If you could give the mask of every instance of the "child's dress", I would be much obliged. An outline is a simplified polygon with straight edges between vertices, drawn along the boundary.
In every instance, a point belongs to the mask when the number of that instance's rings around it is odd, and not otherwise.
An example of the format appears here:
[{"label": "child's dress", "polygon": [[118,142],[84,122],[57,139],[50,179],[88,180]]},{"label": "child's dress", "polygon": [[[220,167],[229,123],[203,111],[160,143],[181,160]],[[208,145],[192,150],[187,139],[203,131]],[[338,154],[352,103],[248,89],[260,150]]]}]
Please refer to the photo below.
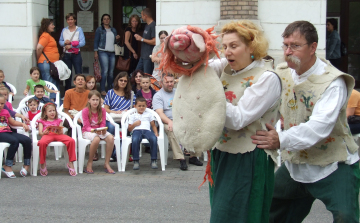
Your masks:
[{"label": "child's dress", "polygon": [[29,110],[26,116],[27,116],[27,119],[28,117],[31,122],[35,116],[39,113],[40,113],[40,110],[37,110],[34,114],[33,112]]},{"label": "child's dress", "polygon": [[[64,143],[67,148],[68,153],[69,157],[69,162],[73,162],[76,161],[75,146],[75,140],[72,138],[66,135],[62,134],[49,133],[48,135],[43,135],[41,139],[38,141],[39,151],[40,160],[40,164],[44,164],[45,163],[47,148],[48,144],[54,141],[58,141]],[[40,119],[36,121],[39,123],[42,123],[43,127],[43,131],[45,131],[47,127],[52,126],[60,126],[60,125],[62,121],[61,119],[57,119],[53,121],[49,121]]]},{"label": "child's dress", "polygon": [[107,132],[103,135],[97,135],[99,134],[91,132],[91,128],[92,129],[103,127],[106,127],[106,111],[103,107],[102,110],[102,120],[100,124],[98,124],[98,114],[96,113],[92,113],[91,119],[89,119],[89,110],[87,107],[82,110],[83,125],[82,132],[83,138],[88,139],[92,141],[96,136],[99,136],[101,140],[102,139],[105,139],[111,133]]}]

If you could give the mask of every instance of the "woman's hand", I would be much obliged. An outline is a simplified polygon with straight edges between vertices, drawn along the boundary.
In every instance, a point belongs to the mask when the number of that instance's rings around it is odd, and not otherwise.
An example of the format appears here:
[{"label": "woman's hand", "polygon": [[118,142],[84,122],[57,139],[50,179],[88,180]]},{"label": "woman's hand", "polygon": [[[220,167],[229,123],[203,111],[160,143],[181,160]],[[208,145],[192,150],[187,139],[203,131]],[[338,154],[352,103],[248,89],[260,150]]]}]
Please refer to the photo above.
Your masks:
[{"label": "woman's hand", "polygon": [[115,37],[117,41],[118,40],[120,39],[120,35],[118,35]]},{"label": "woman's hand", "polygon": [[96,50],[94,53],[94,59],[97,60],[98,60],[98,52]]},{"label": "woman's hand", "polygon": [[138,59],[138,55],[135,53],[133,53],[134,58],[137,59]]},{"label": "woman's hand", "polygon": [[71,49],[72,48],[71,45],[65,45],[64,49],[65,48],[67,50]]},{"label": "woman's hand", "polygon": [[70,40],[67,40],[63,43],[66,45],[71,45],[71,44]]}]

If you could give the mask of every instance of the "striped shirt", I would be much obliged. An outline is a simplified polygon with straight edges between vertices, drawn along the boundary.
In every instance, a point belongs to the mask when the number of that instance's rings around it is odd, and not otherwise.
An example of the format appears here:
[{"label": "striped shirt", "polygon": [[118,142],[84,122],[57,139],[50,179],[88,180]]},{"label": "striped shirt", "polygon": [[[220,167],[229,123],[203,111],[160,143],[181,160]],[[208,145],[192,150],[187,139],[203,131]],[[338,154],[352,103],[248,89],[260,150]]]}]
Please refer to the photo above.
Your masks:
[{"label": "striped shirt", "polygon": [[[108,91],[106,96],[105,97],[104,104],[109,106],[111,111],[116,111],[129,110],[131,105],[131,100],[129,99],[127,99],[123,96],[121,96],[117,95],[113,89],[112,89]],[[133,106],[135,103],[136,96],[134,94],[133,99]]]}]

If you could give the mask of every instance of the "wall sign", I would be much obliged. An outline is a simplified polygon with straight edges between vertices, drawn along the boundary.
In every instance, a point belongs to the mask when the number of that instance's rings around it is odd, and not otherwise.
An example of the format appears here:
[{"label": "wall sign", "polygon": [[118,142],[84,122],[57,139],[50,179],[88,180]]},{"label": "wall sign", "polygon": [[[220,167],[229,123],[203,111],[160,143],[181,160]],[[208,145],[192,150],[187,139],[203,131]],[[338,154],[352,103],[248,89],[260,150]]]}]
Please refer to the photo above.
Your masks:
[{"label": "wall sign", "polygon": [[79,11],[77,14],[77,25],[82,28],[83,32],[93,32],[94,22],[93,24],[94,18],[94,13],[91,11]]},{"label": "wall sign", "polygon": [[86,11],[90,9],[93,3],[93,0],[77,0],[79,6],[81,10]]}]

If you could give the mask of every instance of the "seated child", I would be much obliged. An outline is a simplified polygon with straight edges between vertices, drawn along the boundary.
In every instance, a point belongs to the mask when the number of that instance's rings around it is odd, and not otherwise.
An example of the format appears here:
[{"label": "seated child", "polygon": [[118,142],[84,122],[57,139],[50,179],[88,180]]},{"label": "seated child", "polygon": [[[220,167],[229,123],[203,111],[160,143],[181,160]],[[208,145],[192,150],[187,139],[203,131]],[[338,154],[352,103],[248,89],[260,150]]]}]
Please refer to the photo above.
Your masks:
[{"label": "seated child", "polygon": [[49,99],[50,98],[44,97],[44,93],[45,93],[44,91],[45,89],[43,85],[41,85],[39,84],[34,86],[34,90],[35,96],[33,98],[39,101],[39,103],[41,103],[45,104],[50,102],[52,103],[54,102]]},{"label": "seated child", "polygon": [[24,135],[19,134],[11,131],[10,125],[15,126],[22,126],[26,132],[30,128],[25,124],[14,120],[6,109],[2,109],[5,103],[5,97],[2,95],[0,95],[0,142],[9,143],[10,145],[8,148],[8,150],[5,162],[1,170],[1,172],[5,173],[7,177],[12,178],[16,178],[16,177],[12,169],[14,157],[20,144],[22,144],[24,151],[24,164],[20,171],[21,176],[25,177],[29,171],[32,148],[32,142],[30,138]]},{"label": "seated child", "polygon": [[5,97],[6,101],[6,103],[5,103],[8,108],[13,111],[13,109],[12,105],[8,100],[9,91],[6,87],[2,86],[1,88],[0,86],[0,94],[1,94]]},{"label": "seated child", "polygon": [[45,159],[46,159],[46,155],[47,149],[48,144],[54,141],[58,141],[63,143],[66,145],[69,158],[69,163],[67,163],[67,167],[71,176],[76,176],[76,172],[74,168],[73,162],[76,161],[75,146],[75,140],[67,135],[63,134],[62,129],[59,131],[53,131],[50,127],[62,127],[62,120],[58,116],[55,103],[47,103],[42,107],[42,111],[41,118],[37,120],[39,129],[39,134],[41,138],[38,142],[39,149],[40,163],[40,174],[43,176],[47,176],[48,172]]},{"label": "seated child", "polygon": [[11,89],[8,85],[4,80],[5,76],[3,70],[0,70],[0,87],[6,87],[9,91],[9,95],[10,93],[13,97],[14,95],[14,94]]},{"label": "seated child", "polygon": [[[23,93],[25,95],[26,95],[30,92],[28,91],[31,90],[31,94],[34,94],[34,88],[36,85],[40,85],[44,86],[44,88],[47,92],[52,93],[56,93],[59,91],[52,90],[47,87],[45,81],[40,79],[40,71],[38,67],[32,67],[30,70],[30,75],[31,79],[28,79],[26,82],[26,88]],[[44,94],[47,96],[47,93]]]},{"label": "seated child", "polygon": [[144,76],[141,78],[140,87],[141,85],[141,90],[137,91],[136,96],[136,98],[141,97],[145,98],[146,100],[146,104],[147,108],[152,108],[152,99],[154,95],[156,92],[150,85],[150,77],[148,76]]},{"label": "seated child", "polygon": [[29,110],[25,115],[25,117],[29,118],[30,121],[34,120],[33,119],[36,115],[36,114],[40,113],[40,110],[37,109],[39,105],[39,101],[37,99],[33,98],[29,99],[26,103],[26,104],[29,109]]},{"label": "seated child", "polygon": [[[146,111],[146,99],[142,97],[137,97],[135,103],[135,107],[137,112],[133,114],[129,117],[129,122],[128,131],[132,133],[132,152],[134,163],[133,170],[139,170],[139,157],[140,143],[144,137],[150,142],[151,166],[153,169],[157,169],[157,140],[158,134],[157,129],[155,125],[154,117],[151,113]],[[151,125],[153,132],[149,130]]]},{"label": "seated child", "polygon": [[[92,129],[106,127],[106,113],[105,109],[101,107],[101,96],[99,92],[95,90],[91,90],[88,95],[88,102],[86,106],[82,111],[83,126],[82,130],[82,134],[83,138],[91,140],[88,163],[87,161],[86,173],[90,174],[94,173],[92,168],[93,158],[96,151],[101,140],[105,140],[106,144],[105,165],[104,163],[105,172],[111,174],[115,174],[114,170],[109,165],[111,153],[112,153],[114,145],[114,136],[105,130],[93,132]],[[80,165],[79,168],[83,168]]]}]

